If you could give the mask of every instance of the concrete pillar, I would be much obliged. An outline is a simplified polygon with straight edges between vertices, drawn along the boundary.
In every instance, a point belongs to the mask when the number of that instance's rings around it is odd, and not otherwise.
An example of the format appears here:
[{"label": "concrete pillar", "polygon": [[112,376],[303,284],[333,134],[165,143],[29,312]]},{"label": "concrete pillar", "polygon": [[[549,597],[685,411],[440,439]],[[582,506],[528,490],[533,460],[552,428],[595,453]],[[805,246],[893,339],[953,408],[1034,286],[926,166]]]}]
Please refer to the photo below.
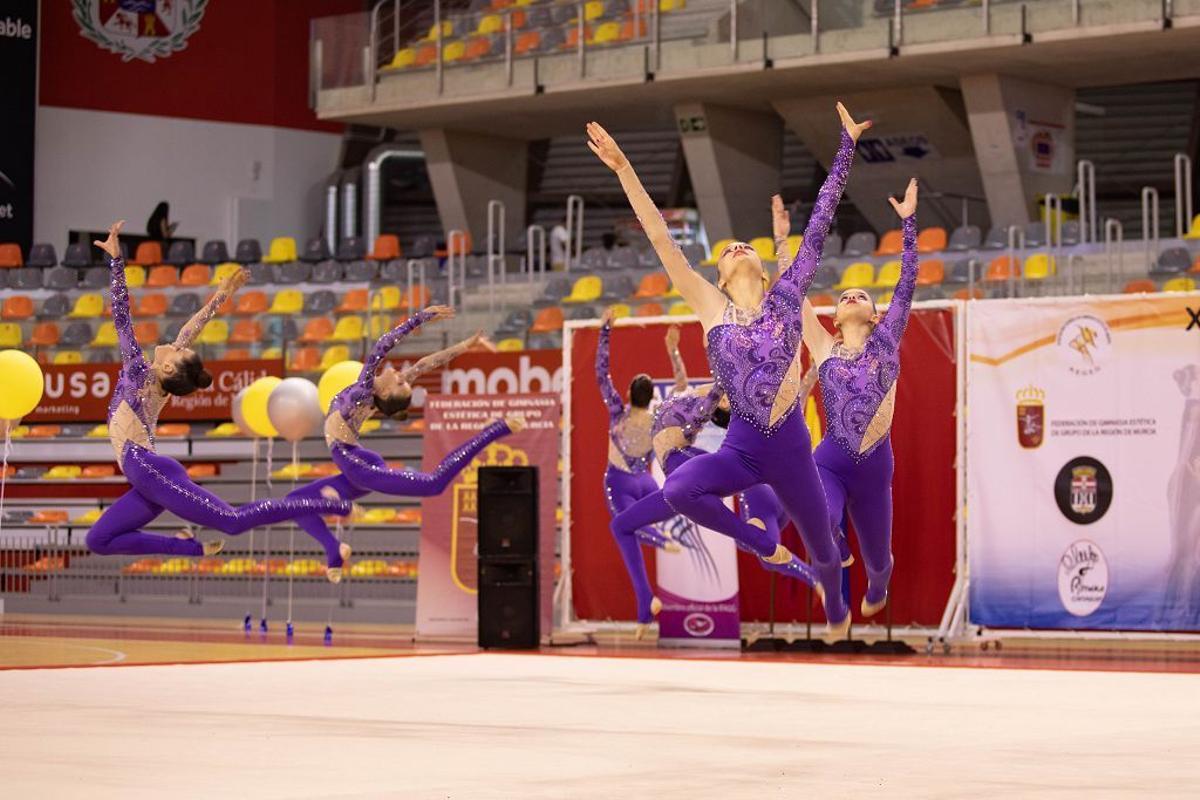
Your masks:
[{"label": "concrete pillar", "polygon": [[681,103],[674,108],[685,158],[700,214],[710,243],[725,238],[750,239],[757,236],[771,236],[770,196],[780,190],[782,143],[782,126],[780,120],[772,115],[700,103]]},{"label": "concrete pillar", "polygon": [[996,74],[963,76],[960,81],[976,153],[994,223],[1001,226],[1020,225],[1037,218],[1037,197],[1045,193],[1070,193],[1074,184],[1075,147],[1074,90],[1042,83],[1034,83]]},{"label": "concrete pillar", "polygon": [[[924,192],[921,197],[919,216],[921,226],[941,225],[949,229],[962,224],[963,195],[977,200],[967,202],[969,223],[985,228],[989,222],[983,201],[983,186],[960,93],[954,90],[926,85],[772,101],[775,109],[827,170],[836,152],[841,129],[835,106],[839,98],[857,121],[872,120],[875,125],[861,136],[846,195],[879,233],[899,226],[899,221],[887,201],[888,195],[901,196],[910,177],[920,178]],[[800,198],[809,206],[816,197]]]},{"label": "concrete pillar", "polygon": [[487,232],[487,205],[490,200],[499,200],[505,204],[507,244],[511,246],[526,226],[528,141],[442,129],[420,130],[420,140],[441,222],[445,230],[461,229],[470,232],[475,251],[485,251]]}]

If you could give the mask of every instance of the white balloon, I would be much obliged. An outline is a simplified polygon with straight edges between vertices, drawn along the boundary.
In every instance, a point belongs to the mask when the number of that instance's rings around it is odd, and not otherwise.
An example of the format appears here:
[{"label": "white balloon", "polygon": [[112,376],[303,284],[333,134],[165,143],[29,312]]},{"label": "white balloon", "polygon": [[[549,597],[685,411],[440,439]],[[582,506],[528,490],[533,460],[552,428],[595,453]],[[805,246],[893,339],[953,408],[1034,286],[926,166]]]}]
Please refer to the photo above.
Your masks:
[{"label": "white balloon", "polygon": [[269,419],[282,438],[290,442],[297,442],[318,432],[321,428],[324,416],[320,408],[318,387],[306,378],[286,378],[272,391],[268,399],[267,410]]},{"label": "white balloon", "polygon": [[248,389],[248,387],[239,391],[234,397],[231,402],[231,413],[233,422],[238,426],[242,434],[250,438],[257,438],[257,436],[246,422],[242,405],[243,401]]},{"label": "white balloon", "polygon": [[414,408],[422,408],[426,402],[427,390],[423,387],[415,387],[412,391],[410,405]]}]

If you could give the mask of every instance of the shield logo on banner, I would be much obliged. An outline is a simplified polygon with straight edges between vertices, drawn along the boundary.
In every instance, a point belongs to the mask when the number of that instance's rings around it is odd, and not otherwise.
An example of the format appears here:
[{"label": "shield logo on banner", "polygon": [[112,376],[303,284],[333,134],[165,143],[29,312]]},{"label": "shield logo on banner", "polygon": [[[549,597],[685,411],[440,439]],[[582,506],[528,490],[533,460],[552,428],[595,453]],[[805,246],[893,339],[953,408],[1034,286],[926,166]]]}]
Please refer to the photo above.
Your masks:
[{"label": "shield logo on banner", "polygon": [[1098,485],[1096,468],[1088,466],[1078,466],[1072,470],[1070,498],[1070,507],[1076,514],[1087,515],[1095,511],[1097,504],[1097,489]]},{"label": "shield logo on banner", "polygon": [[500,443],[492,443],[464,469],[452,486],[451,546],[450,565],[454,584],[464,592],[475,595],[478,591],[477,553],[478,549],[478,469],[483,466],[526,466],[531,463],[526,451]]},{"label": "shield logo on banner", "polygon": [[72,0],[73,14],[82,35],[102,48],[121,56],[123,62],[138,59],[152,63],[186,47],[187,39],[198,30],[209,0]]},{"label": "shield logo on banner", "polygon": [[1061,512],[1071,521],[1083,525],[1094,523],[1104,516],[1113,501],[1113,479],[1108,469],[1097,459],[1087,456],[1082,456],[1072,460],[1063,466],[1056,477],[1054,488],[1055,498]]},{"label": "shield logo on banner", "polygon": [[1017,433],[1019,444],[1026,449],[1034,449],[1040,446],[1044,440],[1045,424],[1044,390],[1030,386],[1017,392],[1017,404],[1016,408],[1017,426]]}]

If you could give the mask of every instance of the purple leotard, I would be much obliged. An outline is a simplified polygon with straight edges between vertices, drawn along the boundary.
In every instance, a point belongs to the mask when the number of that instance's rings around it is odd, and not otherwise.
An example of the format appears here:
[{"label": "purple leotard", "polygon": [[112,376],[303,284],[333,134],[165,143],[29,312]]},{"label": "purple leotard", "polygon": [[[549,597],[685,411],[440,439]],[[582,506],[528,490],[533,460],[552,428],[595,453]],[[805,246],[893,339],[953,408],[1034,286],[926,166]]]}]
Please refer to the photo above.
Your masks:
[{"label": "purple leotard", "polygon": [[[431,473],[389,469],[383,456],[361,445],[335,440],[330,442],[331,457],[341,474],[316,481],[291,492],[289,498],[318,498],[322,489],[332,487],[342,499],[357,500],[373,492],[406,497],[426,497],[439,495],[470,461],[490,443],[512,432],[505,421],[495,421],[446,456]],[[420,311],[381,337],[374,346],[355,382],[333,398],[329,413],[340,415],[355,436],[374,411],[374,387],[376,372],[399,341],[436,316],[428,311]],[[342,566],[339,542],[319,515],[309,515],[297,519],[297,523],[324,548],[329,568]]]},{"label": "purple leotard", "polygon": [[[814,456],[825,489],[827,509],[831,524],[836,530],[846,513],[855,528],[868,579],[866,600],[874,605],[885,598],[892,569],[892,484],[894,461],[890,437],[890,406],[900,369],[899,345],[909,317],[918,271],[915,214],[903,219],[903,248],[901,276],[888,308],[858,354],[842,354],[837,347],[818,369],[828,429]],[[887,429],[880,433],[870,425],[886,403],[879,425],[886,423]]]},{"label": "purple leotard", "polygon": [[[191,481],[184,467],[177,461],[153,452],[153,435],[159,412],[168,399],[157,387],[157,380],[134,335],[122,258],[110,259],[110,272],[113,322],[116,329],[123,363],[109,408],[110,434],[116,444],[121,440],[112,423],[122,404],[127,404],[145,430],[150,448],[128,439],[122,443],[118,461],[132,488],[105,510],[86,536],[87,547],[97,554],[160,555],[202,556],[204,548],[199,541],[149,533],[139,530],[167,510],[191,523],[234,536],[255,527],[274,524],[306,514],[349,514],[351,504],[318,497],[299,500],[265,500],[235,508]],[[184,347],[208,319],[203,316],[194,319],[175,344]],[[208,304],[207,316],[220,305],[220,296]]]},{"label": "purple leotard", "polygon": [[775,400],[789,375],[801,341],[802,303],[820,263],[821,251],[848,176],[855,143],[843,129],[837,154],[821,189],[804,234],[803,243],[792,264],[766,294],[759,317],[747,324],[736,324],[727,312],[723,322],[708,331],[709,354],[714,375],[729,397],[733,414],[726,438],[717,453],[695,457],[672,474],[663,487],[668,504],[705,527],[730,535],[762,558],[775,554],[776,544],[765,531],[742,520],[725,506],[721,499],[763,482],[772,487],[790,518],[797,523],[810,560],[825,591],[828,619],[841,622],[849,612],[841,598],[841,559],[826,516],[825,498],[811,453],[811,440],[802,414],[794,413],[800,395],[772,422],[771,415]]}]

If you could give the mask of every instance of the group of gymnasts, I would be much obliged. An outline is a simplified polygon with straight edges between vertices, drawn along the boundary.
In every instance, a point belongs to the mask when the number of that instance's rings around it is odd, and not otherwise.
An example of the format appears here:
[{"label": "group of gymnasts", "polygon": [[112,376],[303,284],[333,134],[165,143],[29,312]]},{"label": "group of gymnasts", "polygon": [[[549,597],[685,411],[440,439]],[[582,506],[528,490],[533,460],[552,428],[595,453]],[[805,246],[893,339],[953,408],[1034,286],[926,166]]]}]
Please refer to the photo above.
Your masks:
[{"label": "group of gymnasts", "polygon": [[[880,314],[867,290],[850,287],[837,298],[833,336],[821,324],[806,296],[820,263],[823,246],[846,183],[859,135],[872,124],[855,122],[841,103],[837,107],[842,126],[838,150],[808,221],[799,251],[790,261],[786,243],[791,225],[780,197],[773,198],[773,230],[779,270],[774,283],[752,246],[734,241],[719,253],[715,286],[689,265],[625,155],[612,137],[597,123],[588,124],[589,147],[618,177],[636,215],[676,289],[699,317],[713,377],[711,383],[689,389],[674,332],[666,339],[677,379],[670,396],[651,411],[653,384],[645,373],[633,378],[627,406],[609,376],[611,313],[605,314],[596,359],[597,378],[611,418],[605,489],[612,516],[611,528],[634,587],[640,635],[662,607],[650,588],[641,550],[642,542],[671,551],[681,544],[654,526],[679,514],[735,540],[739,547],[758,556],[763,567],[808,583],[823,601],[832,637],[845,637],[852,617],[841,590],[842,568],[852,560],[843,520],[852,522],[869,581],[860,608],[866,618],[885,607],[893,564],[891,548],[893,455],[890,436],[899,366],[899,344],[908,319],[917,278],[916,229],[917,182],[909,182],[903,201],[888,198],[903,223],[902,273],[886,312]],[[801,408],[818,380],[829,431],[814,452]],[[709,453],[694,446],[698,432],[709,421],[728,429],[718,450]],[[780,528],[794,521],[809,560],[804,562],[780,542]],[[655,458],[667,477],[661,491],[648,470]],[[811,369],[803,372],[801,342],[810,351]],[[724,501],[737,495],[740,514],[735,514]]]},{"label": "group of gymnasts", "polygon": [[223,539],[200,541],[189,528],[168,536],[142,530],[166,510],[192,525],[210,528],[232,537],[256,527],[294,521],[325,549],[329,581],[338,582],[351,549],[331,533],[324,516],[348,517],[354,510],[354,501],[372,492],[411,497],[439,495],[479,451],[498,438],[521,430],[525,421],[517,415],[493,422],[445,458],[432,473],[390,469],[383,456],[361,445],[360,428],[373,414],[403,420],[412,399],[412,383],[422,374],[438,368],[481,341],[480,333],[398,371],[386,362],[389,351],[406,336],[426,324],[454,316],[453,309],[439,305],[422,310],[382,336],[374,346],[357,380],[333,399],[324,426],[326,441],[340,474],[302,486],[281,499],[266,499],[235,508],[191,480],[182,463],[156,452],[154,434],[160,412],[172,396],[185,396],[211,385],[212,379],[191,345],[219,308],[245,284],[248,275],[243,269],[225,279],[207,303],[182,327],[174,343],[156,346],[149,362],[134,335],[119,236],[123,221],[111,226],[107,240],[94,242],[109,256],[112,312],[123,363],[108,409],[109,434],[117,461],[131,489],[108,507],[86,535],[87,546],[97,554],[211,556],[223,548]]}]

